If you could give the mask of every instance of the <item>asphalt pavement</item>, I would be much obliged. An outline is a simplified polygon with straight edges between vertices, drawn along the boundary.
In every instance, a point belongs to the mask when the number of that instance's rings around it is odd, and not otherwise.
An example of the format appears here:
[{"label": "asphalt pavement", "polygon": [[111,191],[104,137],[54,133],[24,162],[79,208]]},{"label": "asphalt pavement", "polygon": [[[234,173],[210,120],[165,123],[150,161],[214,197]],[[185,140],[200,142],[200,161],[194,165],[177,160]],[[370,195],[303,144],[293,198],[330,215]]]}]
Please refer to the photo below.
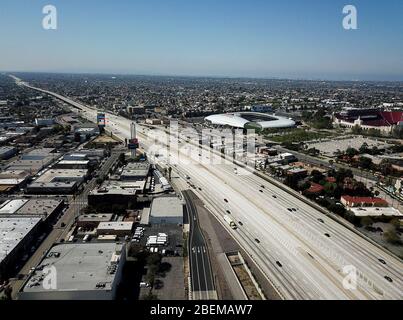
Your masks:
[{"label": "asphalt pavement", "polygon": [[197,210],[193,202],[193,191],[187,190],[183,192],[189,218],[190,226],[189,249],[191,280],[192,296],[193,300],[217,299],[210,260],[207,245],[204,237],[199,225]]}]

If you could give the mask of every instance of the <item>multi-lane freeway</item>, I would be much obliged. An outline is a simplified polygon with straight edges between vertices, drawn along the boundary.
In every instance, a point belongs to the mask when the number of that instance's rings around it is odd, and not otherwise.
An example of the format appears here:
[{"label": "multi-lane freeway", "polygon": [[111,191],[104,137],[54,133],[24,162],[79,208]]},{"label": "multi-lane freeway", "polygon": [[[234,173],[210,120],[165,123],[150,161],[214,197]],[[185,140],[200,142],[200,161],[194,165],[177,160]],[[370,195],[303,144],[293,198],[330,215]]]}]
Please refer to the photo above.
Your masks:
[{"label": "multi-lane freeway", "polygon": [[[200,197],[215,216],[221,221],[225,214],[230,214],[238,224],[238,228],[234,230],[226,226],[233,236],[266,276],[283,299],[403,299],[403,264],[400,260],[306,203],[285,188],[281,188],[254,174],[243,174],[243,169],[230,162],[212,164],[210,160],[214,155],[188,151],[196,146],[179,137],[180,143],[171,145],[168,154],[162,154],[154,159],[162,165],[169,165],[175,163],[172,167],[184,179],[190,180],[195,187],[194,192]],[[111,114],[107,114],[109,128],[114,134],[123,138],[130,138],[130,120]],[[96,118],[97,111],[67,98],[51,92],[29,86],[31,88],[52,95],[81,110],[80,114],[93,122]],[[153,146],[154,141],[148,138],[156,132],[138,124],[138,134],[142,145],[146,151]],[[196,162],[190,154],[199,154],[199,158]],[[22,82],[16,82],[22,85],[28,85]]]}]

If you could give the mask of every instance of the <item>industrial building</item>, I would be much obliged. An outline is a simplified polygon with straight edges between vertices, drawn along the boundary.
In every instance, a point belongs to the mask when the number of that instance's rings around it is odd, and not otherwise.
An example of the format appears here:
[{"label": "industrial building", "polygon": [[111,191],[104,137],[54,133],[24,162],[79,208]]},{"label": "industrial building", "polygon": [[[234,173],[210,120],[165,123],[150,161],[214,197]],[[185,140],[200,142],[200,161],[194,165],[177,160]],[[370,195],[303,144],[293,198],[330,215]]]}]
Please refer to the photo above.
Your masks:
[{"label": "industrial building", "polygon": [[148,162],[144,161],[145,162],[133,162],[129,163],[124,167],[122,172],[119,178],[123,181],[132,181],[145,180],[149,173],[150,169],[150,165]]},{"label": "industrial building", "polygon": [[86,169],[51,169],[43,173],[40,177],[36,179],[36,182],[56,182],[75,181],[80,183],[84,181],[87,176],[88,172]]},{"label": "industrial building", "polygon": [[75,181],[67,181],[65,182],[34,182],[27,186],[26,191],[27,194],[46,194],[53,195],[68,194],[72,194],[78,189],[78,185],[80,185]]},{"label": "industrial building", "polygon": [[63,210],[64,206],[64,200],[48,199],[40,198],[38,199],[16,199],[8,200],[0,205],[0,217],[37,217],[41,218],[45,221],[53,221],[59,213]]},{"label": "industrial building", "polygon": [[17,154],[18,150],[14,147],[7,146],[4,146],[0,147],[0,160],[6,160],[12,157],[16,154]]},{"label": "industrial building", "polygon": [[28,172],[32,175],[36,174],[48,166],[56,160],[62,155],[54,152],[56,150],[53,148],[38,148],[40,149],[35,149],[25,154],[21,155],[20,159],[13,161],[6,166],[6,170],[23,170]]},{"label": "industrial building", "polygon": [[118,204],[128,206],[130,203],[135,204],[137,195],[143,193],[145,189],[146,181],[120,181],[108,180],[103,183],[100,187],[91,191],[88,196],[88,201],[89,205],[94,206],[109,204]]},{"label": "industrial building", "polygon": [[103,222],[108,222],[112,220],[113,214],[111,213],[92,213],[90,214],[84,214],[79,216],[77,220],[77,227],[81,227],[87,229],[92,229],[97,228],[100,223]]},{"label": "industrial building", "polygon": [[65,160],[63,159],[55,164],[54,167],[56,169],[87,169],[89,166],[90,161],[88,160]]},{"label": "industrial building", "polygon": [[100,222],[97,228],[97,235],[115,235],[120,237],[129,236],[131,235],[133,228],[133,222],[131,221],[113,221],[111,222]]},{"label": "industrial building", "polygon": [[38,217],[4,218],[0,217],[0,280],[4,280],[13,273],[15,266],[25,253],[31,249],[32,244],[39,232],[42,220]]},{"label": "industrial building", "polygon": [[53,119],[45,118],[36,118],[35,121],[36,126],[50,126],[54,124],[55,123]]},{"label": "industrial building", "polygon": [[88,174],[88,170],[84,169],[50,169],[45,172],[38,178],[34,182],[27,186],[26,192],[32,194],[70,194],[74,192],[78,187],[86,178]]},{"label": "industrial building", "polygon": [[5,193],[13,191],[18,188],[21,188],[25,186],[30,175],[29,173],[23,170],[5,170],[1,172],[0,173],[0,193]]},{"label": "industrial building", "polygon": [[[122,244],[103,242],[101,243],[68,243],[58,244],[52,247],[28,280],[19,294],[19,299],[24,300],[114,300],[117,288],[121,280],[121,275],[125,259],[124,248]],[[55,283],[44,283],[46,267],[54,267],[56,271],[55,276]]]},{"label": "industrial building", "polygon": [[158,197],[153,199],[150,210],[150,217],[149,222],[152,224],[183,224],[183,214],[184,210],[182,201],[176,197],[172,197],[166,196],[168,197]]},{"label": "industrial building", "polygon": [[73,152],[65,154],[63,157],[64,160],[99,160],[105,157],[106,155],[106,150],[104,149],[79,149],[81,150],[76,150]]}]

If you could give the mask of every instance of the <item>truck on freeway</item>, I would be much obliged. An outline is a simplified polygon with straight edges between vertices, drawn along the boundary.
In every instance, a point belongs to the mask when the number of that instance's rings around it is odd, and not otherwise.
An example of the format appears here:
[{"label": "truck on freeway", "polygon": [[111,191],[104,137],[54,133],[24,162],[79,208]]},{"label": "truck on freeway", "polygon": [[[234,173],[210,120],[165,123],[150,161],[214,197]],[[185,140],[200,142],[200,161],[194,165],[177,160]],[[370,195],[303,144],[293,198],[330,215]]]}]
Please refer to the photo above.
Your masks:
[{"label": "truck on freeway", "polygon": [[232,229],[237,229],[237,227],[235,223],[229,215],[224,215],[224,219],[229,225]]}]

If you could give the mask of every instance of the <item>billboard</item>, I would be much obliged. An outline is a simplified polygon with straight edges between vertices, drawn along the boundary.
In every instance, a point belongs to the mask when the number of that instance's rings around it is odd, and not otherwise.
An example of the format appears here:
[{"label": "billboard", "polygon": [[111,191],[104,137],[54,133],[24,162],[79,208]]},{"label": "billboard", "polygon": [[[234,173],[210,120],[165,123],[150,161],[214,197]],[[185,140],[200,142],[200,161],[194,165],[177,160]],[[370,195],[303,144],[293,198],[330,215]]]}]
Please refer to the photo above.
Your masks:
[{"label": "billboard", "polygon": [[105,127],[106,125],[106,117],[104,113],[98,113],[97,116],[97,125],[101,127]]},{"label": "billboard", "polygon": [[132,150],[135,149],[139,148],[139,143],[137,138],[133,138],[135,139],[129,139],[128,145],[128,149]]}]

